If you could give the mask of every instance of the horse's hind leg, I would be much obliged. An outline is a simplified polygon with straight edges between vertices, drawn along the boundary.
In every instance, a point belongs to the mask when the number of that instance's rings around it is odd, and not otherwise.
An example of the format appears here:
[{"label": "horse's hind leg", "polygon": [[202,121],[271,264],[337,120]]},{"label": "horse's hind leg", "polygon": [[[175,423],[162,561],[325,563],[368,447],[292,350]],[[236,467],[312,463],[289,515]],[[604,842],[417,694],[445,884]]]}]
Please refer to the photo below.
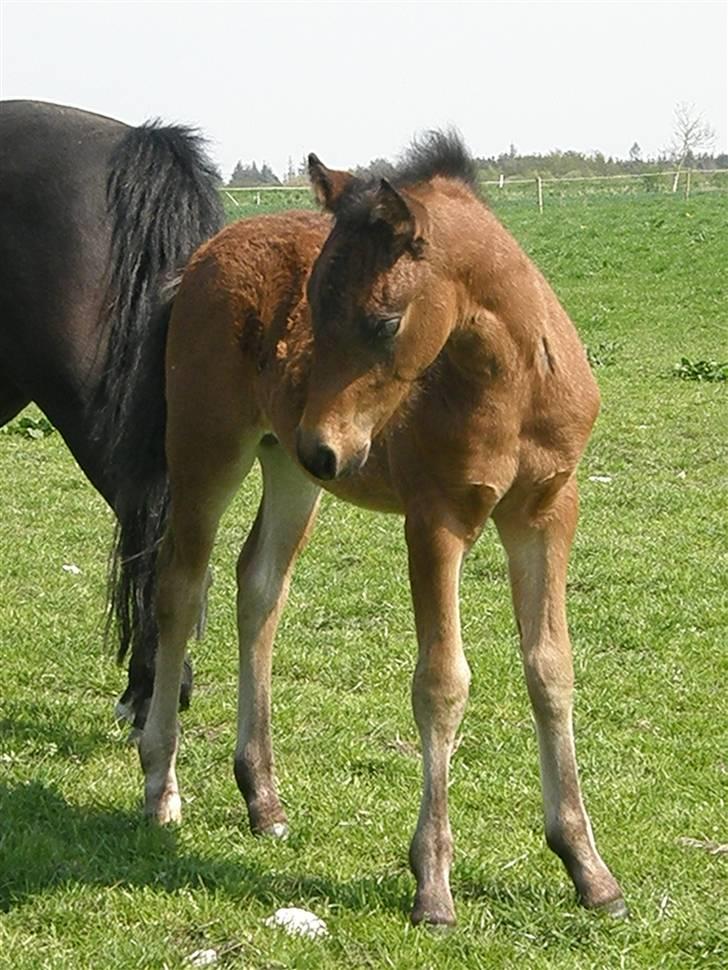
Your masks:
[{"label": "horse's hind leg", "polygon": [[237,568],[238,588],[237,606],[240,656],[238,705],[238,734],[234,765],[237,784],[246,801],[252,832],[282,837],[287,833],[286,817],[278,797],[274,774],[270,718],[270,687],[273,639],[284,606],[295,560],[311,528],[321,490],[309,481],[278,444],[265,439],[258,451],[263,473],[264,491],[255,523],[240,555]]},{"label": "horse's hind leg", "polygon": [[515,614],[519,630],[525,676],[537,727],[546,837],[548,844],[562,860],[584,905],[591,908],[602,908],[616,916],[627,913],[621,890],[596,849],[589,820],[582,799],[575,755],[572,721],[573,669],[565,606],[567,564],[578,515],[577,485],[574,479],[570,479],[543,513],[529,519],[516,503],[497,509],[494,518],[507,553]]},{"label": "horse's hind leg", "polygon": [[18,413],[30,403],[30,399],[26,394],[0,379],[0,428],[12,420]]}]

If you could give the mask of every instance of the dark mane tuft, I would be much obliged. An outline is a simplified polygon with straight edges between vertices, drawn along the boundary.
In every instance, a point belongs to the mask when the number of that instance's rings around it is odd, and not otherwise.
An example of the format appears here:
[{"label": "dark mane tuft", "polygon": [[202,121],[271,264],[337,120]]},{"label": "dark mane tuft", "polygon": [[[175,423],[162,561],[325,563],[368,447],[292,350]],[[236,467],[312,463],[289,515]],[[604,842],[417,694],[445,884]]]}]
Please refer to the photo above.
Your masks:
[{"label": "dark mane tuft", "polygon": [[432,130],[413,140],[411,146],[404,152],[398,165],[396,174],[392,181],[396,186],[401,187],[428,180],[437,176],[459,180],[472,188],[476,183],[476,168],[460,134],[452,128],[445,130]]},{"label": "dark mane tuft", "polygon": [[[477,194],[477,170],[460,134],[453,129],[429,131],[414,140],[410,146],[402,155],[396,167],[386,173],[389,181],[396,188],[405,188],[438,176],[459,181],[470,188]],[[366,223],[380,186],[380,176],[371,173],[368,177],[354,177],[344,191],[336,206],[336,217],[338,222],[352,224]]]}]

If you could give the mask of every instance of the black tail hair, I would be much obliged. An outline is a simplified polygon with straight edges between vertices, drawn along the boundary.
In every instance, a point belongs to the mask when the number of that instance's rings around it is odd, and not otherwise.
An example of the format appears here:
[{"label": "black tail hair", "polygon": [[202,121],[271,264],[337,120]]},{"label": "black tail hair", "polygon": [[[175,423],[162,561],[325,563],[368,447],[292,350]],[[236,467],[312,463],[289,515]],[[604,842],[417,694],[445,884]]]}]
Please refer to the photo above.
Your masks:
[{"label": "black tail hair", "polygon": [[119,661],[131,650],[128,688],[121,700],[135,712],[151,693],[157,637],[153,592],[156,554],[165,526],[169,495],[164,446],[166,414],[164,387],[164,356],[168,324],[175,290],[174,280],[196,248],[225,224],[217,186],[220,177],[206,156],[201,136],[191,129],[151,122],[127,131],[113,153],[107,184],[107,203],[112,225],[111,260],[106,319],[107,344],[105,373],[92,405],[93,434],[111,478],[118,525],[109,578],[109,620],[119,633]]}]

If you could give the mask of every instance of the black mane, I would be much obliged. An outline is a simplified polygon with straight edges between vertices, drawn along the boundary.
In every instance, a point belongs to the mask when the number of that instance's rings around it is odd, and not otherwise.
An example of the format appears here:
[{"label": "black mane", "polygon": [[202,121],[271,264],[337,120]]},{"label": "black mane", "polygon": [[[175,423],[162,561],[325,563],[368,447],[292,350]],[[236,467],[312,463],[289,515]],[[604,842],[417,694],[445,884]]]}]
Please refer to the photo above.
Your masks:
[{"label": "black mane", "polygon": [[410,146],[403,154],[396,168],[396,173],[391,180],[396,187],[404,187],[428,180],[438,176],[459,180],[472,188],[476,186],[477,174],[474,162],[468,151],[460,134],[454,129],[443,130],[432,130],[413,140]]},{"label": "black mane", "polygon": [[[397,189],[405,188],[439,176],[459,181],[477,193],[477,170],[460,134],[454,129],[429,131],[414,140],[400,158],[393,172],[387,173],[387,180]],[[381,183],[381,177],[376,174],[365,177],[353,177],[336,206],[336,221],[354,224],[368,221],[369,212]]]}]

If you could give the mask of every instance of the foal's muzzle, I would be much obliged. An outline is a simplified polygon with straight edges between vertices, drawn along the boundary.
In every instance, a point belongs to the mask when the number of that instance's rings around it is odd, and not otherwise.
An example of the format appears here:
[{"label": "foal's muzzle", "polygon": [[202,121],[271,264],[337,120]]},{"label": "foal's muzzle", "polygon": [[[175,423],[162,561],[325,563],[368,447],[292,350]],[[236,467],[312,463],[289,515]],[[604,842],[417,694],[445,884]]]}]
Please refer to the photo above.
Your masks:
[{"label": "foal's muzzle", "polygon": [[331,447],[322,440],[316,432],[305,429],[299,428],[296,435],[296,445],[298,458],[302,466],[314,477],[323,481],[329,481],[357,471],[362,467],[368,457],[369,449],[368,445],[348,460],[344,459]]}]

